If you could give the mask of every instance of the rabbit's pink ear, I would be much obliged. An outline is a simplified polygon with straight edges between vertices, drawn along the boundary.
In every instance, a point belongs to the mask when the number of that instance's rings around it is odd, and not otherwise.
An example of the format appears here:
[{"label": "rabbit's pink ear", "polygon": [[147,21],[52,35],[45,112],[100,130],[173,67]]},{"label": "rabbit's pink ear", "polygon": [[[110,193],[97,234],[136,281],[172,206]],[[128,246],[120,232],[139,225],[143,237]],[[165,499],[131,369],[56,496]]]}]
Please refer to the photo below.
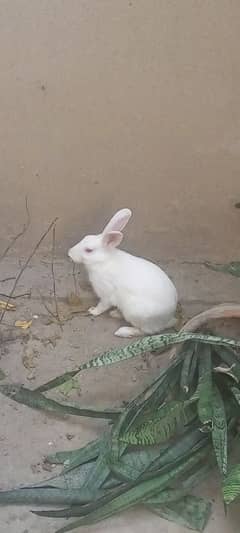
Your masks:
[{"label": "rabbit's pink ear", "polygon": [[103,234],[108,233],[114,231],[120,231],[125,227],[132,215],[132,211],[128,208],[124,208],[116,212],[105,227],[103,231]]},{"label": "rabbit's pink ear", "polygon": [[107,233],[104,233],[103,238],[103,245],[109,248],[114,248],[118,246],[121,242],[123,238],[123,234],[119,231],[111,231]]}]

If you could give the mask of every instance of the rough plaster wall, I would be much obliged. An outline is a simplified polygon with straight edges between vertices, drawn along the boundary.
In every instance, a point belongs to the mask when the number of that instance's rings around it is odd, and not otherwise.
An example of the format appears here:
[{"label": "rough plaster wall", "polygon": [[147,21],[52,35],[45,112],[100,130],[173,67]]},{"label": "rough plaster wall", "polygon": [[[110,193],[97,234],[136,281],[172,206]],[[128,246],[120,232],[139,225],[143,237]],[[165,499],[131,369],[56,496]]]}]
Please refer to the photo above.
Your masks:
[{"label": "rough plaster wall", "polygon": [[239,229],[240,211],[234,208],[234,203],[240,200],[240,69],[239,56],[240,34],[240,0],[44,0],[0,0],[0,125],[1,194],[0,199],[1,247],[17,230],[24,218],[24,195],[28,193],[32,224],[30,232],[16,250],[26,254],[52,217],[59,215],[58,237],[60,254],[85,232],[98,231],[105,220],[118,207],[128,205],[134,209],[135,217],[130,226],[125,243],[127,247],[156,259],[167,258],[236,258],[239,248]]}]

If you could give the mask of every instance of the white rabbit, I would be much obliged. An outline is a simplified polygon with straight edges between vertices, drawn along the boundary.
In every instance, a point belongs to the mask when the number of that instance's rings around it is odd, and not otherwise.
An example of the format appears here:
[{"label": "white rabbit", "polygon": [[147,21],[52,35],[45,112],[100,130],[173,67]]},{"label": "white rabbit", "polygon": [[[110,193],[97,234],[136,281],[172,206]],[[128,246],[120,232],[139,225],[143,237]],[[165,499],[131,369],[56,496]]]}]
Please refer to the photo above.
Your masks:
[{"label": "white rabbit", "polygon": [[97,306],[89,309],[90,315],[97,316],[112,308],[117,308],[124,318],[133,327],[120,327],[114,334],[120,337],[130,337],[145,334],[155,334],[168,327],[175,325],[176,321],[174,317],[177,305],[177,293],[175,287],[164,271],[150,261],[132,255],[117,248],[123,237],[121,230],[125,227],[132,214],[130,209],[125,208],[118,211],[108,223],[100,235],[90,235],[85,237],[68,251],[68,256],[76,263],[83,263],[88,273],[89,279],[95,292],[99,299]]}]

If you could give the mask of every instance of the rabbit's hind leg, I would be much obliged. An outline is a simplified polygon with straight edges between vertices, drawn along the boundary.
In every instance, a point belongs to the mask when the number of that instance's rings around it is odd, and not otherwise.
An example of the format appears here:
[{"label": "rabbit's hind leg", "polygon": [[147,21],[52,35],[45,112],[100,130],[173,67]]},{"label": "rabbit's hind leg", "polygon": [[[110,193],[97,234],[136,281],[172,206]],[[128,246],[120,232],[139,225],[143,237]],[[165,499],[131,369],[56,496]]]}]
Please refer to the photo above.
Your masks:
[{"label": "rabbit's hind leg", "polygon": [[138,328],[134,327],[126,326],[122,326],[124,327],[120,327],[117,331],[115,331],[114,335],[120,337],[125,338],[129,338],[138,336],[142,336],[143,334]]}]

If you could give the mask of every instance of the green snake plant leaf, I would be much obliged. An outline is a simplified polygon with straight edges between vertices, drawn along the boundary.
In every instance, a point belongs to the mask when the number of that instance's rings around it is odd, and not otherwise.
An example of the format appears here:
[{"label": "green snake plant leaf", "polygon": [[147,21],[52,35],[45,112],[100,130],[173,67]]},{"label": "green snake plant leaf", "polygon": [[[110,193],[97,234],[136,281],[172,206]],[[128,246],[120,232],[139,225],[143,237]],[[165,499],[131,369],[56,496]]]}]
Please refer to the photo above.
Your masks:
[{"label": "green snake plant leaf", "polygon": [[188,394],[194,377],[197,366],[198,361],[197,344],[193,343],[194,342],[190,342],[185,344],[186,348],[185,349],[185,355],[184,353],[182,368],[181,373],[180,386],[184,393]]},{"label": "green snake plant leaf", "polygon": [[240,347],[240,341],[223,337],[209,335],[205,335],[198,333],[192,333],[182,332],[178,333],[164,334],[144,337],[126,346],[108,351],[94,358],[87,362],[80,365],[76,370],[65,373],[35,389],[35,391],[42,393],[59,386],[76,376],[81,371],[93,368],[98,368],[111,365],[126,360],[130,359],[147,352],[156,352],[162,348],[166,348],[172,345],[189,341],[195,341],[217,345],[235,347]]},{"label": "green snake plant leaf", "polygon": [[154,470],[155,471],[169,464],[172,465],[177,463],[179,459],[183,459],[189,456],[193,451],[197,451],[208,444],[209,440],[208,436],[199,431],[198,427],[197,427],[186,430],[183,434],[179,435],[177,439],[167,445],[166,449],[161,451],[159,455],[153,462],[150,466],[149,471]]},{"label": "green snake plant leaf", "polygon": [[[181,482],[181,489],[165,489],[160,493],[168,491],[167,502],[171,497],[171,502],[181,498],[196,486],[198,486],[205,479],[214,466],[208,463],[203,465],[194,467],[193,471],[184,478]],[[62,518],[69,518],[84,516],[95,510],[99,507],[101,507],[104,502],[106,503],[114,498],[114,493],[107,492],[107,495],[92,503],[82,506],[76,506],[69,508],[57,510],[37,511],[33,511],[36,515],[45,517]],[[159,495],[157,494],[146,501],[148,504],[158,501],[159,504]],[[189,440],[188,455],[189,455],[193,449],[191,446],[191,439]],[[166,474],[166,465],[163,457],[162,464]],[[169,469],[173,468],[173,463],[177,461],[170,461]],[[179,459],[180,455],[175,454],[175,458]],[[187,458],[186,453],[181,456]],[[182,447],[178,451],[182,451]],[[184,448],[183,452],[187,452]],[[149,452],[149,449],[145,450]],[[139,454],[133,454],[137,456]],[[161,476],[161,473],[157,474]],[[180,497],[179,494],[179,490],[180,490]]]},{"label": "green snake plant leaf", "polygon": [[0,392],[4,395],[19,403],[23,404],[32,408],[44,410],[64,415],[71,415],[89,417],[95,418],[114,419],[120,414],[121,410],[108,409],[104,410],[87,408],[80,408],[76,406],[65,404],[61,404],[52,399],[46,398],[43,394],[36,391],[32,391],[20,385],[7,383],[0,385]]},{"label": "green snake plant leaf", "polygon": [[70,505],[85,504],[95,499],[104,495],[104,491],[100,490],[96,491],[92,490],[78,489],[62,489],[46,486],[41,487],[22,488],[5,491],[0,491],[0,505],[21,504],[25,505],[32,504],[37,504],[41,505],[44,504],[51,505],[49,504],[60,505]]},{"label": "green snake plant leaf", "polygon": [[152,445],[167,441],[168,439],[172,437],[187,424],[196,417],[196,411],[194,407],[186,402],[173,401],[162,406],[157,412],[154,417],[150,418],[139,427],[132,431],[126,433],[119,439],[129,444],[138,446],[141,445],[145,446]]},{"label": "green snake plant leaf", "polygon": [[128,431],[141,421],[146,419],[149,416],[151,416],[151,412],[155,412],[165,397],[169,388],[174,387],[175,383],[179,380],[180,374],[181,361],[174,360],[170,367],[163,369],[157,379],[132,401],[127,406],[125,410],[120,416],[117,423],[113,425],[111,437],[111,448],[108,460],[111,470],[118,478],[124,479],[128,479],[134,475],[120,458],[123,452],[123,444],[120,439],[120,436]]},{"label": "green snake plant leaf", "polygon": [[108,464],[109,446],[109,437],[110,436],[106,435],[101,444],[99,456],[98,457],[91,472],[88,477],[83,487],[88,491],[90,487],[94,489],[94,490],[98,490],[103,484],[107,479],[110,474],[110,469]]},{"label": "green snake plant leaf", "polygon": [[148,447],[135,451],[131,451],[124,454],[121,460],[117,463],[112,463],[109,465],[112,471],[116,476],[122,480],[127,481],[134,481],[138,479],[143,473],[149,469],[151,465],[164,451],[162,447]]},{"label": "green snake plant leaf", "polygon": [[[165,398],[167,393],[166,391],[173,388],[179,379],[180,373],[181,359],[172,362],[171,366],[166,368],[161,371],[159,376],[155,379],[153,383],[147,386],[145,390],[142,392],[128,404],[126,408],[119,417],[117,422],[113,425],[111,435],[111,448],[109,458],[109,463],[116,465],[119,461],[120,453],[120,436],[128,431],[147,416],[151,416],[151,412],[154,412],[158,406],[162,403]],[[122,470],[121,465],[120,468]]]},{"label": "green snake plant leaf", "polygon": [[199,396],[198,405],[198,416],[203,425],[207,424],[212,423],[212,418],[213,414],[212,409],[212,398],[213,394],[212,379],[212,370],[211,347],[208,345],[204,345],[201,351],[201,355],[199,359],[199,373],[198,392]]},{"label": "green snake plant leaf", "polygon": [[233,466],[226,477],[225,478],[223,482],[223,493],[224,501],[227,505],[231,503],[237,498],[240,496],[240,464],[236,464],[238,465]]},{"label": "green snake plant leaf", "polygon": [[224,477],[227,472],[227,439],[228,441],[227,432],[227,422],[224,403],[218,387],[215,384],[213,388],[212,405],[213,412],[212,425],[212,440],[215,453],[220,472]]},{"label": "green snake plant leaf", "polygon": [[64,471],[66,471],[79,466],[90,461],[92,461],[97,458],[100,452],[102,440],[98,439],[91,442],[84,446],[79,449],[59,452],[53,453],[55,454],[48,455],[46,459],[48,463],[53,464],[64,464]]},{"label": "green snake plant leaf", "polygon": [[[61,404],[45,397],[41,391],[49,390],[58,384],[68,382],[69,372],[31,392],[27,388],[0,384],[0,392],[21,403],[40,409],[45,409],[65,414],[77,414],[74,410],[81,416],[96,416],[100,413],[111,420],[112,424],[99,440],[90,443],[80,449],[67,452],[58,452],[48,458],[49,462],[63,464],[63,471],[57,476],[34,485],[22,486],[9,491],[0,491],[0,504],[31,503],[61,506],[66,508],[36,512],[39,516],[78,519],[61,527],[58,533],[62,533],[103,520],[119,512],[139,504],[167,519],[201,532],[208,521],[211,506],[208,501],[189,495],[193,487],[198,485],[216,465],[216,458],[222,477],[224,500],[227,505],[240,495],[240,466],[235,466],[228,475],[228,447],[230,452],[237,432],[240,400],[240,390],[238,382],[240,378],[240,363],[235,349],[240,346],[240,341],[209,335],[183,333],[160,335],[140,339],[129,346],[109,351],[80,366],[75,372],[89,368],[102,366],[128,359],[146,351],[156,351],[175,343],[182,343],[181,350],[169,364],[145,390],[119,410],[82,409],[78,406]],[[237,377],[235,383],[230,371]]]},{"label": "green snake plant leaf", "polygon": [[178,501],[164,505],[147,505],[148,509],[154,512],[164,519],[174,522],[179,525],[187,528],[201,532],[204,530],[208,522],[211,512],[211,502],[201,498],[191,495],[187,495]]},{"label": "green snake plant leaf", "polygon": [[[199,468],[195,468],[193,473],[187,476],[185,480],[181,482],[181,488],[177,489],[164,489],[154,495],[146,500],[144,505],[146,505],[151,510],[151,506],[155,506],[159,509],[159,505],[161,502],[161,509],[164,502],[168,503],[181,500],[187,493],[204,480],[211,470],[211,468],[207,463]],[[109,494],[90,504],[72,507],[64,509],[41,511],[33,511],[33,513],[39,516],[55,518],[71,518],[79,516],[85,516],[91,512],[102,506],[104,502],[106,503],[115,497],[113,491],[109,497]]]},{"label": "green snake plant leaf", "polygon": [[230,389],[236,402],[237,402],[238,406],[240,406],[240,389],[238,387],[234,386],[230,387]]},{"label": "green snake plant leaf", "polygon": [[116,513],[130,508],[139,503],[143,503],[148,499],[155,495],[168,486],[171,481],[177,478],[202,460],[203,456],[203,451],[202,450],[192,455],[188,459],[172,469],[165,474],[146,481],[141,482],[137,485],[128,489],[123,493],[118,496],[114,497],[111,501],[104,505],[99,506],[96,510],[84,517],[59,529],[57,533],[67,533],[67,532],[82,526],[93,524],[109,517]]},{"label": "green snake plant leaf", "polygon": [[89,462],[81,465],[76,468],[65,473],[64,471],[56,476],[31,485],[23,486],[19,487],[22,489],[43,488],[66,489],[82,489],[92,471],[94,464],[93,462]]}]

